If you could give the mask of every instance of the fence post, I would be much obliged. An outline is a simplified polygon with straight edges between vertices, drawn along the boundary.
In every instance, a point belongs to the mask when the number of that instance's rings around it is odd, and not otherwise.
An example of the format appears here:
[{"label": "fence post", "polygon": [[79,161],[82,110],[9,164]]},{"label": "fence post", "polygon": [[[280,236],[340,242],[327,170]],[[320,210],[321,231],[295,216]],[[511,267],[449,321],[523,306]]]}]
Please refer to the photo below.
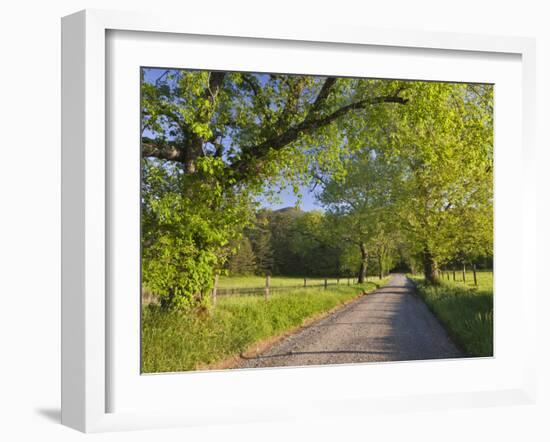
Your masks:
[{"label": "fence post", "polygon": [[266,279],[265,294],[265,300],[267,301],[269,294],[270,279],[270,275],[266,275]]},{"label": "fence post", "polygon": [[302,286],[306,287],[307,285],[307,281],[305,277],[304,280],[304,285]]},{"label": "fence post", "polygon": [[474,281],[474,285],[477,286],[477,279],[476,270],[476,266],[477,265],[473,264],[473,273]]},{"label": "fence post", "polygon": [[454,268],[452,274],[453,272],[453,281],[456,281],[455,272]]},{"label": "fence post", "polygon": [[327,289],[328,281],[327,283],[327,278],[325,278],[324,283],[324,289]]},{"label": "fence post", "polygon": [[337,278],[337,285],[339,285],[339,278]]},{"label": "fence post", "polygon": [[348,276],[347,281],[347,285],[350,286],[350,279]]},{"label": "fence post", "polygon": [[212,291],[212,301],[214,308],[216,305],[217,300],[217,296],[218,280],[219,276],[217,273],[214,278],[214,285]]},{"label": "fence post", "polygon": [[448,271],[446,272],[447,274],[447,280],[450,280],[450,275]]},{"label": "fence post", "polygon": [[463,278],[463,283],[466,283],[466,279],[465,275],[466,271],[466,266],[464,262],[463,264],[462,274]]}]

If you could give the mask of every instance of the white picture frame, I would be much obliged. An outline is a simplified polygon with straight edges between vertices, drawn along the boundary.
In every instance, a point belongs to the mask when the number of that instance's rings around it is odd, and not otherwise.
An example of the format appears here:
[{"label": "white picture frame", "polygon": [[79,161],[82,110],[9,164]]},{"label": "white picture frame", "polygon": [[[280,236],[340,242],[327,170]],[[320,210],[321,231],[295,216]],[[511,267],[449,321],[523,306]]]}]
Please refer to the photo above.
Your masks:
[{"label": "white picture frame", "polygon": [[[535,190],[534,163],[535,48],[533,39],[408,31],[395,31],[329,26],[256,25],[248,22],[220,21],[197,17],[184,24],[176,17],[109,11],[85,10],[62,19],[62,374],[62,423],[84,432],[270,420],[276,419],[361,414],[382,409],[388,412],[413,409],[447,408],[533,402],[536,390],[533,339],[525,339],[526,344],[518,358],[518,376],[508,384],[451,392],[437,386],[425,394],[397,393],[370,395],[360,392],[352,397],[330,393],[325,397],[307,401],[309,407],[295,406],[291,403],[255,406],[253,388],[241,399],[232,397],[235,412],[223,412],[221,404],[201,407],[193,414],[173,404],[163,408],[113,411],[109,404],[109,396],[113,386],[110,380],[113,356],[107,329],[114,320],[107,295],[109,283],[108,247],[113,231],[108,226],[111,199],[108,184],[109,157],[107,150],[110,133],[106,132],[108,87],[106,76],[108,49],[107,32],[140,32],[168,36],[209,36],[282,42],[286,45],[311,44],[335,44],[341,47],[374,47],[382,51],[400,47],[403,51],[421,49],[443,54],[449,51],[472,54],[480,59],[491,54],[506,54],[518,57],[521,65],[521,90],[516,91],[521,102],[520,141],[521,168],[519,173],[522,185],[518,193],[522,210],[517,219],[521,230],[517,249],[521,255],[522,275],[526,272],[528,256],[533,256],[535,251],[534,222]],[[533,337],[536,325],[528,317],[535,317],[536,291],[532,280],[523,276],[519,281],[522,337]],[[276,384],[281,381],[277,374],[283,372],[287,380],[304,379],[304,372],[277,369],[255,376],[263,382],[271,379]],[[330,367],[332,375],[346,369],[346,376],[359,376],[362,366],[356,366],[350,371],[349,367]],[[419,363],[411,363],[407,368],[410,372],[427,368]],[[380,365],[378,370],[396,370],[394,365]],[[214,380],[197,374],[193,382]],[[169,386],[170,382],[166,376],[163,383]],[[442,368],[452,373],[453,367]],[[454,369],[463,369],[458,362]]]}]

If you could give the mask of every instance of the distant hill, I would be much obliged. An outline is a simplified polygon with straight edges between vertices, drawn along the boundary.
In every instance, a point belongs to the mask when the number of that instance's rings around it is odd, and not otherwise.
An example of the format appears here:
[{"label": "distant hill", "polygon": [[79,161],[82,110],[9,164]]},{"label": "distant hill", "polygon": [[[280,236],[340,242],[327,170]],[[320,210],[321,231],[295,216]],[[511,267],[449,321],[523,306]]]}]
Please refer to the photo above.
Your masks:
[{"label": "distant hill", "polygon": [[295,212],[297,213],[305,213],[301,208],[293,206],[290,206],[282,208],[274,210],[272,211],[275,213]]}]

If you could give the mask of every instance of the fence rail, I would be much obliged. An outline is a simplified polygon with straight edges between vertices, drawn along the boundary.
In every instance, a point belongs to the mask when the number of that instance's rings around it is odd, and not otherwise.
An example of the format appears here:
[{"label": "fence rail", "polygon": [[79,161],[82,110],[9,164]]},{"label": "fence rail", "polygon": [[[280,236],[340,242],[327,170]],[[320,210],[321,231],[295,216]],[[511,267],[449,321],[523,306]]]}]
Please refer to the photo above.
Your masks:
[{"label": "fence rail", "polygon": [[[318,288],[325,288],[329,286],[337,286],[339,285],[344,286],[356,284],[356,281],[350,279],[349,285],[346,279],[342,282],[313,283],[305,285],[293,285],[275,286],[269,285],[268,289],[269,293],[274,292],[303,289]],[[267,287],[263,286],[263,287],[230,288],[217,288],[216,291],[217,296],[238,295],[252,295],[265,293]]]},{"label": "fence rail", "polygon": [[[358,284],[355,277],[325,278],[311,277],[313,279],[303,278],[303,283],[290,285],[272,285],[272,280],[270,276],[266,275],[265,280],[265,285],[252,287],[235,287],[225,288],[219,286],[219,274],[214,277],[214,283],[210,292],[213,305],[215,306],[219,296],[231,296],[264,295],[267,300],[271,294],[278,292],[303,290],[325,288],[336,286],[350,286]],[[151,293],[142,291],[142,301],[143,305],[158,304],[158,297]],[[368,276],[365,282],[371,282],[375,277]]]},{"label": "fence rail", "polygon": [[445,268],[437,270],[438,277],[442,280],[446,280],[450,281],[452,279],[453,282],[462,281],[465,285],[466,281],[466,274],[471,273],[473,277],[473,282],[476,287],[478,284],[478,273],[481,272],[483,273],[488,272],[493,273],[493,269],[477,269],[476,264],[472,265],[470,270],[468,270],[466,265],[464,265],[460,268]]}]

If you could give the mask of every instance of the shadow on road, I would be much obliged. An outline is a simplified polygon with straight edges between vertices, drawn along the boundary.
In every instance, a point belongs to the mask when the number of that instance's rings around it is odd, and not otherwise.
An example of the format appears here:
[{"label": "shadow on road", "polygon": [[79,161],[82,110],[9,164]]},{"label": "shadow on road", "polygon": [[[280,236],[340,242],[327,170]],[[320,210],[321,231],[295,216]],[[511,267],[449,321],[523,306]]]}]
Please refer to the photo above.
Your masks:
[{"label": "shadow on road", "polygon": [[290,352],[268,355],[263,355],[248,357],[241,355],[242,358],[250,360],[255,359],[266,359],[271,358],[291,356],[310,355],[320,355],[343,354],[354,354],[352,355],[361,354],[367,354],[371,355],[380,354],[388,354],[388,352],[372,351],[341,350],[327,351],[304,351]]}]

